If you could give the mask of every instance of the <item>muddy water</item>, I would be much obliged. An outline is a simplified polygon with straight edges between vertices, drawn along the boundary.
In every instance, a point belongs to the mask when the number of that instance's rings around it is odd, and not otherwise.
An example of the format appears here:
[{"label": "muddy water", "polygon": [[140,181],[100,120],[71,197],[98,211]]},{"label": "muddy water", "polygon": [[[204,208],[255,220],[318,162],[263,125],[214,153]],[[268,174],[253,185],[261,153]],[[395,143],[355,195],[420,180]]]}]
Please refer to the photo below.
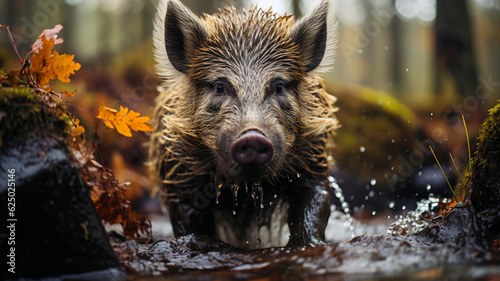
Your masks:
[{"label": "muddy water", "polygon": [[[121,258],[121,262],[128,276],[136,280],[164,279],[169,280],[241,280],[267,278],[271,280],[344,279],[386,278],[391,280],[412,279],[435,279],[466,280],[490,278],[500,278],[499,256],[496,250],[492,249],[481,233],[481,228],[471,210],[462,206],[456,207],[449,215],[445,222],[439,214],[432,211],[435,207],[443,202],[433,198],[420,202],[418,208],[395,221],[379,224],[366,225],[355,221],[351,225],[347,220],[347,215],[333,209],[326,235],[332,242],[325,246],[311,247],[286,247],[252,250],[242,250],[207,237],[191,235],[174,239],[161,239],[149,245],[140,244],[134,241],[120,242],[113,241],[113,246]],[[351,230],[357,235],[353,240]]]}]

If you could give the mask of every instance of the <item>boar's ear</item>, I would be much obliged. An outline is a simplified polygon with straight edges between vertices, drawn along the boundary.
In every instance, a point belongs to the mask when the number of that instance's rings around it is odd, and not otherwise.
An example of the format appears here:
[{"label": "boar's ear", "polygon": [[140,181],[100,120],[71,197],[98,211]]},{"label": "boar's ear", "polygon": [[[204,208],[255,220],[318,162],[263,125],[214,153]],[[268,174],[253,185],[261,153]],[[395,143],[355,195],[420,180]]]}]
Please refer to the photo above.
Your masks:
[{"label": "boar's ear", "polygon": [[315,9],[313,12],[307,15],[295,23],[291,31],[292,40],[299,46],[302,54],[302,60],[305,66],[307,72],[314,70],[319,71],[327,71],[333,63],[337,38],[337,32],[336,23],[333,10],[333,3],[327,0],[323,0]]},{"label": "boar's ear", "polygon": [[153,34],[155,51],[155,56],[157,63],[157,73],[164,78],[171,78],[176,76],[180,73],[186,73],[188,69],[188,57],[193,55],[194,48],[203,41],[207,37],[207,33],[205,29],[202,25],[198,17],[193,14],[190,10],[177,0],[161,0],[157,7],[158,11],[154,23],[154,30]]}]

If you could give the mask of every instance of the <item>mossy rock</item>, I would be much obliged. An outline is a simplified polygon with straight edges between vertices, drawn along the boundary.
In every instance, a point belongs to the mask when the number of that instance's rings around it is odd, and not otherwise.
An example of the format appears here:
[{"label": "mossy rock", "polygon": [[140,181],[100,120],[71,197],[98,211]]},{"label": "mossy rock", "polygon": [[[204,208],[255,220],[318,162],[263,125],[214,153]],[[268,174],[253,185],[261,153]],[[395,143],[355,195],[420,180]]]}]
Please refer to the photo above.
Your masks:
[{"label": "mossy rock", "polygon": [[3,275],[10,279],[50,277],[98,271],[106,271],[119,266],[117,259],[110,245],[106,234],[90,197],[89,190],[80,173],[80,166],[74,161],[66,141],[71,127],[69,118],[62,104],[52,107],[46,106],[41,97],[28,88],[0,88],[0,181],[3,183],[0,188],[0,208],[5,211],[10,209],[8,224],[14,224],[15,240],[14,252],[9,245],[1,248],[10,250],[5,255],[13,253],[8,259],[15,265],[15,275]]},{"label": "mossy rock", "polygon": [[15,136],[24,138],[28,138],[37,136],[42,128],[55,133],[61,140],[65,140],[69,134],[71,129],[71,123],[62,102],[57,103],[56,107],[50,108],[44,105],[42,98],[31,89],[27,87],[18,87],[14,88],[6,87],[0,87],[0,151],[5,140]]},{"label": "mossy rock", "polygon": [[471,170],[469,174],[469,185],[470,201],[475,211],[487,224],[490,229],[497,234],[500,234],[500,140],[500,103],[489,111],[489,116],[483,124],[478,137],[478,141],[477,150],[471,164]]}]

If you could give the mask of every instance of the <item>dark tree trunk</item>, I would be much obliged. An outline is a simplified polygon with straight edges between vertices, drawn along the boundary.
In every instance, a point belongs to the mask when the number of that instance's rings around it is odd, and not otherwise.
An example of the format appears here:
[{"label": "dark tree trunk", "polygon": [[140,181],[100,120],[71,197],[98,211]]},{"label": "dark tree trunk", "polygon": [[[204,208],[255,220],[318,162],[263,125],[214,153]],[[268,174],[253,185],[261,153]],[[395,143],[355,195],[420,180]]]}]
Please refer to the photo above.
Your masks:
[{"label": "dark tree trunk", "polygon": [[436,46],[437,79],[436,86],[436,93],[442,92],[443,85],[441,83],[448,73],[450,74],[456,87],[457,92],[460,96],[464,96],[473,94],[477,84],[477,74],[476,63],[474,55],[473,36],[471,26],[471,21],[467,5],[466,0],[457,0],[453,1],[445,0],[437,0],[437,13],[435,26]]}]

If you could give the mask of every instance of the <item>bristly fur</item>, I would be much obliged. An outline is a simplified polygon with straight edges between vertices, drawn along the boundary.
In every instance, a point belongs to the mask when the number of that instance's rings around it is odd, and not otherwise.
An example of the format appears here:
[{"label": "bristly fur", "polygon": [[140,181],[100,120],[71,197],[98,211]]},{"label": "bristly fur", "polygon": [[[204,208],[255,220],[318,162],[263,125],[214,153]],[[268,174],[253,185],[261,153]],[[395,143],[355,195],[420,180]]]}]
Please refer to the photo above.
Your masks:
[{"label": "bristly fur", "polygon": [[[165,35],[164,31],[165,21],[165,16],[169,2],[177,2],[177,0],[160,0],[157,7],[157,12],[154,19],[153,41],[154,45],[154,54],[156,61],[156,70],[158,75],[163,79],[166,85],[170,82],[178,77],[182,73],[175,69],[169,61],[165,46]],[[244,21],[248,20],[248,25],[253,21],[258,26],[266,22],[256,16],[260,14],[264,15],[267,19],[272,18],[277,19],[281,22],[281,27],[276,29],[274,25],[271,27],[276,32],[281,32],[291,27],[294,22],[293,16],[285,15],[279,18],[270,8],[267,12],[252,6],[249,11],[240,14],[233,8],[221,10],[221,14],[215,15],[209,15],[205,14],[205,20],[210,27],[210,22],[219,23],[211,27],[218,28],[223,27],[225,23],[233,23],[225,28],[234,29]],[[321,5],[328,5],[327,12],[328,10],[327,28],[329,32],[327,35],[327,47],[324,57],[319,66],[314,71],[318,73],[326,72],[333,69],[338,38],[337,27],[337,22],[334,16],[334,5],[333,1],[327,2],[323,1],[319,7],[315,10],[321,9]],[[312,17],[318,16],[317,11],[313,11],[310,15],[300,19],[299,22],[305,22]],[[191,11],[185,9],[186,13],[194,16]],[[254,37],[253,40],[258,40],[260,37]],[[319,27],[310,27],[314,29]]]},{"label": "bristly fur", "polygon": [[[248,88],[253,86],[251,81],[257,81],[270,73],[289,73],[288,79],[296,85],[296,101],[290,102],[291,111],[285,114],[264,106],[264,114],[276,115],[274,122],[287,123],[291,129],[282,133],[286,136],[282,141],[285,148],[280,156],[281,160],[266,168],[268,182],[274,182],[280,177],[303,172],[312,175],[326,175],[333,134],[338,125],[333,105],[335,98],[326,92],[317,73],[328,70],[333,63],[336,39],[335,24],[330,6],[326,0],[310,15],[296,22],[292,15],[279,16],[270,10],[266,11],[253,7],[248,11],[239,12],[234,8],[227,8],[214,15],[205,15],[199,21],[206,37],[188,57],[188,66],[185,73],[176,69],[169,58],[165,44],[165,16],[169,1],[161,0],[158,6],[153,37],[155,47],[156,71],[166,82],[161,90],[153,116],[154,128],[150,145],[150,156],[154,173],[161,182],[166,200],[177,200],[182,196],[192,194],[196,188],[202,188],[204,180],[213,180],[214,175],[220,173],[228,179],[231,167],[222,169],[221,153],[216,145],[218,122],[241,109],[231,107],[232,112],[225,111],[209,117],[199,109],[209,107],[200,90],[219,76],[213,68],[222,69],[231,75],[232,79]],[[305,51],[292,38],[307,33],[307,29],[318,29],[323,27],[301,25],[322,12],[328,11],[326,49],[320,64],[309,72],[303,57],[313,56]],[[257,94],[239,97],[242,104],[247,99],[258,99]],[[238,123],[237,119],[226,122]],[[190,11],[184,11],[194,17]]]}]

